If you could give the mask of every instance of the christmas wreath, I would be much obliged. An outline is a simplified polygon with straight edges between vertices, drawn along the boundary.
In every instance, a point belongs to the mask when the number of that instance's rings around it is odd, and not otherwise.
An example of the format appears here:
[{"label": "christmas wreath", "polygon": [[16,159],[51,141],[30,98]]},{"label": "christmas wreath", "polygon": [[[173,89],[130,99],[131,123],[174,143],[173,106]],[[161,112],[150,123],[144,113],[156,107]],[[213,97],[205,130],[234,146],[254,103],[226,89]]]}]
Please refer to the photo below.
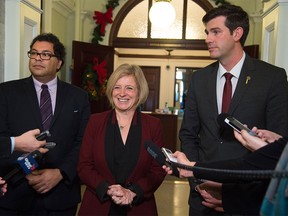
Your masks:
[{"label": "christmas wreath", "polygon": [[83,89],[87,91],[89,96],[89,100],[92,101],[98,101],[101,97],[105,96],[106,89],[107,83],[107,72],[105,66],[106,68],[107,63],[106,61],[102,61],[101,63],[98,62],[98,58],[95,57],[92,62],[87,64],[86,68],[83,73],[82,79]]}]

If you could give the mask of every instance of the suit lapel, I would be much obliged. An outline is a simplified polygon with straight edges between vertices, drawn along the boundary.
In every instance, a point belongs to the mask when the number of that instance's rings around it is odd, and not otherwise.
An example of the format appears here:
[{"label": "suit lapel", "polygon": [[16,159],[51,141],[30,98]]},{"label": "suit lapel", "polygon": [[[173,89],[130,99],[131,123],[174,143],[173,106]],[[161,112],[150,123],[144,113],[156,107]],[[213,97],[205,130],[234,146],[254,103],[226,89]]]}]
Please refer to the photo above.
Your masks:
[{"label": "suit lapel", "polygon": [[[217,81],[217,74],[219,63],[217,62],[216,61],[214,65],[213,63],[211,70],[210,71],[206,71],[208,72],[207,81],[206,91],[203,92],[205,92],[207,91],[206,95],[207,95],[209,103],[210,102],[211,102],[209,110],[213,117],[214,116],[218,116],[218,111],[217,98],[217,94],[216,89],[217,89],[216,85]],[[216,120],[215,118],[215,121],[217,124]]]},{"label": "suit lapel", "polygon": [[65,103],[66,98],[65,96],[67,92],[67,89],[64,83],[65,82],[63,82],[57,78],[57,91],[56,98],[55,109],[54,113],[50,127],[51,128],[58,117],[61,113],[62,108]]},{"label": "suit lapel", "polygon": [[229,113],[232,114],[234,113],[237,107],[240,102],[242,97],[245,97],[249,89],[252,82],[251,81],[253,78],[253,76],[255,69],[251,61],[251,59],[250,57],[246,55],[246,57],[242,67],[240,75],[234,94],[230,104]]},{"label": "suit lapel", "polygon": [[31,115],[32,119],[30,120],[34,119],[39,127],[40,128],[42,128],[42,124],[41,117],[38,100],[32,77],[31,75],[29,78],[24,79],[23,86],[25,93],[27,97],[27,102],[26,106],[29,106],[31,111],[32,114],[33,112],[33,115]]}]

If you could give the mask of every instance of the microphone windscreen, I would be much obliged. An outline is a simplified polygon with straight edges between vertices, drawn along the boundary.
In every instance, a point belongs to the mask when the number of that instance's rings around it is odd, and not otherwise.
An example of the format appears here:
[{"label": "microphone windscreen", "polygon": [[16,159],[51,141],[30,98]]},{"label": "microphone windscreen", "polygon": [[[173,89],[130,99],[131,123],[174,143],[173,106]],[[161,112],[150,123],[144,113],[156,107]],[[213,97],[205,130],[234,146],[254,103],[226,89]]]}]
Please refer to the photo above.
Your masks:
[{"label": "microphone windscreen", "polygon": [[223,128],[230,128],[230,127],[225,121],[226,118],[230,116],[230,115],[226,113],[222,113],[218,115],[217,120],[218,124]]},{"label": "microphone windscreen", "polygon": [[158,164],[162,166],[165,163],[166,159],[165,155],[163,154],[161,150],[154,142],[150,141],[145,141],[144,146],[147,151],[158,163]]}]

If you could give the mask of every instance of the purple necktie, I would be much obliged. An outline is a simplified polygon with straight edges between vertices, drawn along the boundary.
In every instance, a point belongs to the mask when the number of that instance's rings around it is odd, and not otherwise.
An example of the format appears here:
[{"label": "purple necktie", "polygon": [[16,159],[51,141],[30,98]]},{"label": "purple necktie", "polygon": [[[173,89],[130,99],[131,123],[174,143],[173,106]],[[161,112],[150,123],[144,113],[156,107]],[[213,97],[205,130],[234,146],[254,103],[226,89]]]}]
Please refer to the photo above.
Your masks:
[{"label": "purple necktie", "polygon": [[45,84],[44,83],[41,87],[42,89],[40,99],[40,110],[42,119],[42,123],[44,130],[49,130],[50,125],[52,118],[52,106],[50,94],[48,88],[49,87]]},{"label": "purple necktie", "polygon": [[232,95],[232,86],[231,79],[233,76],[232,74],[227,72],[227,73],[224,74],[224,75],[226,79],[226,81],[224,87],[222,101],[222,113],[227,113],[229,109],[230,104]]}]

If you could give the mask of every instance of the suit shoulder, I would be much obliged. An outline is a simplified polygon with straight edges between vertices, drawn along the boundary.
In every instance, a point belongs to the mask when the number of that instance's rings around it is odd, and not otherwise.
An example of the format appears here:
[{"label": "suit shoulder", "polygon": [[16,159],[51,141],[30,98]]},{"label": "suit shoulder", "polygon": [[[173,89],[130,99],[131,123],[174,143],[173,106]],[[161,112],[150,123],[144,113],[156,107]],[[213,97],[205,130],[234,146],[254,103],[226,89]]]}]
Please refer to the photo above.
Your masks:
[{"label": "suit shoulder", "polygon": [[61,85],[66,88],[70,91],[74,93],[83,94],[87,94],[87,92],[83,89],[75,85],[62,81],[60,81]]},{"label": "suit shoulder", "polygon": [[217,70],[219,66],[219,65],[218,61],[216,61],[212,63],[203,68],[201,68],[195,71],[192,75],[195,76],[201,76],[209,73],[206,72],[211,72],[216,71],[217,73]]},{"label": "suit shoulder", "polygon": [[17,86],[19,86],[23,84],[23,83],[28,81],[28,78],[22,78],[24,79],[12,80],[8,81],[1,83],[0,82],[0,87],[3,88],[8,88],[12,86],[12,87]]},{"label": "suit shoulder", "polygon": [[278,72],[286,73],[284,68],[279,67],[264,61],[258,59],[252,58],[250,56],[250,60],[257,71],[258,70],[262,72],[260,73],[266,72],[264,71],[269,72],[273,71],[273,73]]}]

